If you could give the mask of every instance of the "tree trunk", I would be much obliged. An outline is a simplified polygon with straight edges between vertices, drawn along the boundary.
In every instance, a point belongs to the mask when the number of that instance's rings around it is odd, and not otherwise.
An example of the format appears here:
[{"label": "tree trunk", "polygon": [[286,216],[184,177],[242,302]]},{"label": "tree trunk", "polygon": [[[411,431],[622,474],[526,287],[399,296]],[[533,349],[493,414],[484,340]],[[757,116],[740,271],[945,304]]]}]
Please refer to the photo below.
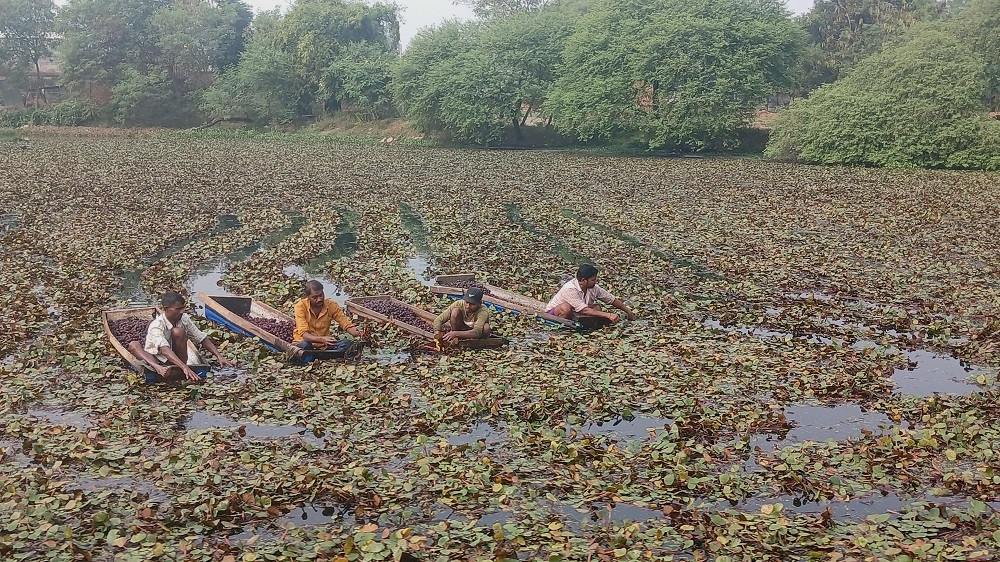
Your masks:
[{"label": "tree trunk", "polygon": [[526,121],[530,114],[532,110],[532,106],[530,104],[524,114],[520,122],[520,126],[522,127],[526,125]]},{"label": "tree trunk", "polygon": [[40,66],[37,58],[35,62],[37,86],[35,101],[35,108],[38,109],[41,97],[42,97],[43,89],[42,77],[40,71]]}]

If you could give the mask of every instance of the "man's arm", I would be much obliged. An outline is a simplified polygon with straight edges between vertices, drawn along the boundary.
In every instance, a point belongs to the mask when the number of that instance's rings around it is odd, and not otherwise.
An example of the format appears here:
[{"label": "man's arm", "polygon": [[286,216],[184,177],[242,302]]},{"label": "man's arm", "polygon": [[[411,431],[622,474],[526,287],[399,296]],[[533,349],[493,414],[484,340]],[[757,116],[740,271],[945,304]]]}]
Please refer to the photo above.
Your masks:
[{"label": "man's arm", "polygon": [[205,337],[201,344],[208,352],[213,354],[220,366],[227,367],[235,366],[235,363],[225,358],[221,353],[210,337]]},{"label": "man's arm", "polygon": [[362,333],[346,315],[340,307],[334,303],[334,305],[332,317],[345,332],[355,337],[362,337]]},{"label": "man's arm", "polygon": [[625,304],[623,300],[619,298],[615,298],[611,305],[621,310],[626,313],[627,318],[631,321],[635,321],[636,317],[633,311]]},{"label": "man's arm", "polygon": [[434,331],[436,337],[440,337],[443,331],[443,325],[450,320],[451,310],[455,303],[452,303],[441,312],[435,319],[433,323],[433,327]]},{"label": "man's arm", "polygon": [[167,346],[160,346],[158,349],[159,354],[163,355],[169,363],[171,363],[181,368],[187,378],[194,381],[199,381],[200,377],[183,361],[174,353],[171,347]]}]

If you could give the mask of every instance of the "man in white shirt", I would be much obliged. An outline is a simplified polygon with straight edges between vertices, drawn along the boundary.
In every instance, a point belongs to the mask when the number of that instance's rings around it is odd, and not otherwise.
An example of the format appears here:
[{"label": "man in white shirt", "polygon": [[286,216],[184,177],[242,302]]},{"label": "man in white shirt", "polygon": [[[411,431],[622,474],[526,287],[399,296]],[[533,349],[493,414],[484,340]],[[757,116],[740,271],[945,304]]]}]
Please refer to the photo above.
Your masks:
[{"label": "man in white shirt", "polygon": [[145,345],[138,341],[129,342],[128,348],[134,355],[144,360],[160,374],[168,376],[179,369],[188,380],[199,381],[200,377],[189,367],[199,361],[198,356],[191,356],[188,351],[188,340],[198,343],[207,351],[213,354],[221,367],[233,366],[235,364],[223,357],[218,349],[208,336],[194,325],[189,315],[185,313],[186,301],[181,295],[175,292],[167,292],[161,298],[162,313],[152,320],[147,330]]},{"label": "man in white shirt", "polygon": [[598,270],[594,265],[584,264],[579,267],[575,278],[564,284],[548,303],[546,307],[546,312],[553,315],[572,320],[588,317],[603,319],[611,323],[619,322],[620,314],[603,311],[597,300],[622,310],[629,320],[635,320],[635,315],[623,301],[597,285]]}]

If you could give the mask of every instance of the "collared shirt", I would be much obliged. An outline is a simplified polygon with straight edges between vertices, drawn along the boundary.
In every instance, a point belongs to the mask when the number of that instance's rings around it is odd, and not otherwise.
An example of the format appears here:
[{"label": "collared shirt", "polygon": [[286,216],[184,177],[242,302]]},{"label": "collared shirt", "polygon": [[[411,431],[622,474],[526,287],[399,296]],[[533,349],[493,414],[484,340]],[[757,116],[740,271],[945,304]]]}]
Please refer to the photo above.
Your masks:
[{"label": "collared shirt", "polygon": [[[160,362],[167,362],[167,358],[160,352],[160,347],[167,347],[173,350],[170,333],[174,326],[167,320],[166,315],[161,313],[153,319],[147,329],[146,340],[144,347],[145,351],[155,356]],[[200,345],[208,335],[195,326],[188,314],[183,313],[177,325],[183,328],[189,340]],[[199,357],[189,354],[187,361],[189,365],[198,363]]]},{"label": "collared shirt", "polygon": [[[304,341],[304,335],[308,334],[319,337],[330,337],[330,327],[332,322],[336,321],[341,328],[346,330],[354,325],[337,303],[329,299],[325,300],[322,308],[318,313],[314,313],[308,298],[304,298],[297,302],[294,308],[296,325],[293,334],[293,343]],[[317,349],[326,349],[327,344],[318,342],[311,345]]]},{"label": "collared shirt", "polygon": [[[470,314],[468,310],[468,303],[461,299],[459,299],[447,307],[434,321],[433,326],[436,332],[441,331],[444,324],[450,321],[452,310],[457,309],[461,311],[463,319],[466,325],[471,327],[479,337],[482,337],[485,326],[488,322],[490,317],[489,309],[485,305],[481,305],[476,311]],[[452,326],[453,331],[458,328]]]},{"label": "collared shirt", "polygon": [[569,303],[572,307],[574,312],[579,312],[599,301],[609,304],[614,302],[615,296],[598,285],[585,291],[580,288],[579,280],[574,278],[563,285],[547,304],[546,310],[551,310],[565,303]]}]

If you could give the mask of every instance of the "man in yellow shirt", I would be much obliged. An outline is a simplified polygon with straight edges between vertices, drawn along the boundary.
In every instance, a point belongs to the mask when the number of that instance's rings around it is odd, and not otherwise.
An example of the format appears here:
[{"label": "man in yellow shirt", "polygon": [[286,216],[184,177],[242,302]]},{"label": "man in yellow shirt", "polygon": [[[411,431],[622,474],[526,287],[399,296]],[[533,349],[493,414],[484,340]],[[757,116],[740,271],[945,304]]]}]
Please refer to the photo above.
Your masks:
[{"label": "man in yellow shirt", "polygon": [[491,331],[489,323],[490,312],[482,303],[483,296],[482,289],[472,287],[465,290],[463,298],[454,302],[441,313],[434,321],[435,339],[444,341],[450,344],[456,343],[460,340],[469,339],[489,338]]},{"label": "man in yellow shirt", "polygon": [[296,327],[293,332],[293,346],[288,353],[288,359],[293,360],[300,359],[306,350],[324,350],[337,344],[339,340],[330,335],[331,323],[336,322],[346,333],[359,338],[363,337],[362,333],[346,315],[337,303],[325,297],[323,284],[318,281],[310,280],[304,286],[304,297],[295,304],[294,310]]}]

